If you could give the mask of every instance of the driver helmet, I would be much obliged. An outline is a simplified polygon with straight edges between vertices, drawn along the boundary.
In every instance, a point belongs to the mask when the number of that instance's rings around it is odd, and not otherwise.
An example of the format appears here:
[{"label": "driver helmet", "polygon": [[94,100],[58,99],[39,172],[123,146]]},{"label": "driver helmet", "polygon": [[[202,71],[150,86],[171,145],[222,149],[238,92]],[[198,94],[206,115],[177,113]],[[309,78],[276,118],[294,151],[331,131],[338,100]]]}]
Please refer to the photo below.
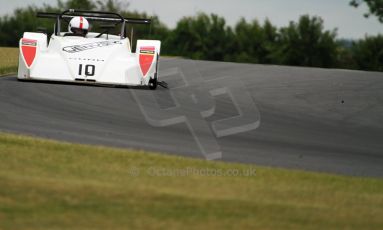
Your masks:
[{"label": "driver helmet", "polygon": [[77,17],[73,17],[69,23],[68,27],[68,31],[73,33],[85,36],[88,32],[89,28],[89,23],[86,18],[79,16],[75,16]]}]

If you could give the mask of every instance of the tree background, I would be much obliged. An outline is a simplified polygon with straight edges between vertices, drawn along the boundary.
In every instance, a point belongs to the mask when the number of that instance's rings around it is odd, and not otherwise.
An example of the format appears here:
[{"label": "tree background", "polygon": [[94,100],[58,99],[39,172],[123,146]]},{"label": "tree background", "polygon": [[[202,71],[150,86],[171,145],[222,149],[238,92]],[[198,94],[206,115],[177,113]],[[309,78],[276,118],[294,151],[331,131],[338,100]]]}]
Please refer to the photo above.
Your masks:
[{"label": "tree background", "polygon": [[358,7],[363,4],[365,4],[368,6],[369,10],[369,12],[364,15],[367,17],[373,15],[377,16],[379,21],[382,23],[383,23],[383,0],[352,0],[349,4],[355,7]]},{"label": "tree background", "polygon": [[[58,0],[55,5],[44,5],[40,7],[32,6],[16,9],[12,15],[0,17],[0,46],[18,46],[18,41],[24,31],[35,31],[40,27],[46,27],[50,35],[53,31],[53,24],[51,20],[43,19],[36,19],[37,12],[60,12],[69,8],[118,12],[126,17],[145,18],[153,18],[152,26],[139,25],[134,27],[135,34],[134,39],[143,38],[158,39],[162,41],[162,54],[180,56],[196,59],[267,64],[273,64],[333,68],[342,68],[379,71],[383,71],[383,35],[366,37],[355,41],[337,39],[337,33],[335,29],[330,31],[324,29],[323,21],[320,17],[305,15],[301,16],[297,22],[291,22],[287,27],[277,28],[268,21],[261,22],[254,20],[249,22],[242,18],[234,27],[227,26],[224,18],[214,14],[209,15],[202,13],[192,17],[185,17],[179,21],[174,29],[169,29],[161,22],[157,16],[150,16],[145,13],[129,10],[129,5],[119,0]],[[366,4],[370,9],[366,16],[374,15],[383,23],[383,0],[354,0],[349,3],[357,8],[360,4]]]}]

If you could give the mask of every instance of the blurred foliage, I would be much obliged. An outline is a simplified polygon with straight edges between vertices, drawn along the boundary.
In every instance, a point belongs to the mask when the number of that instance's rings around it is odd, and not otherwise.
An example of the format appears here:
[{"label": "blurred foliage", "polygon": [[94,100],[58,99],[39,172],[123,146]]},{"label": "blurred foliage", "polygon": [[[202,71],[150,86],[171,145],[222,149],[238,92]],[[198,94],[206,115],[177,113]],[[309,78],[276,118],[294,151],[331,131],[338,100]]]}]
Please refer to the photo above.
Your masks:
[{"label": "blurred foliage", "polygon": [[[41,7],[32,6],[16,9],[13,15],[0,17],[0,46],[18,46],[18,38],[22,37],[23,31],[36,31],[38,27],[46,27],[50,35],[53,31],[53,21],[48,19],[36,19],[36,12],[60,12],[70,8],[118,12],[125,17],[140,18],[153,18],[152,25],[127,25],[127,35],[130,39],[134,28],[133,49],[137,39],[157,39],[162,41],[162,54],[186,57],[196,59],[267,64],[272,64],[334,68],[341,68],[383,71],[383,36],[367,37],[358,41],[338,40],[336,30],[324,30],[323,21],[320,17],[301,16],[297,22],[290,22],[288,26],[280,28],[273,26],[270,21],[266,20],[262,23],[256,20],[249,22],[242,18],[234,27],[227,26],[224,18],[214,14],[209,15],[200,13],[192,17],[184,17],[179,21],[174,29],[169,29],[155,16],[151,16],[145,13],[129,10],[129,4],[121,0],[58,0],[55,6],[45,4]],[[381,1],[366,1],[370,6],[378,8]],[[354,6],[359,5],[361,1],[353,1]],[[379,15],[379,9],[371,12]],[[372,2],[377,2],[374,6]]]},{"label": "blurred foliage", "polygon": [[170,36],[166,38],[167,42],[167,49],[169,54],[188,57],[196,59],[217,60],[222,60],[228,48],[229,48],[227,40],[227,29],[225,25],[225,20],[214,14],[210,16],[204,14],[200,14],[195,17],[186,17],[180,20],[174,30],[170,32]]},{"label": "blurred foliage", "polygon": [[383,23],[383,0],[352,0],[349,4],[355,7],[359,7],[359,6],[364,3],[368,5],[369,11],[368,13],[365,13],[365,17],[370,17],[368,16],[373,15],[377,16],[380,22]]},{"label": "blurred foliage", "polygon": [[383,35],[372,37],[366,37],[365,39],[355,42],[352,48],[353,59],[354,59],[359,69],[364,70],[383,71]]},{"label": "blurred foliage", "polygon": [[280,34],[279,45],[276,50],[277,54],[276,57],[276,63],[282,64],[300,66],[329,67],[335,67],[336,61],[336,53],[337,45],[335,39],[336,35],[336,31],[324,31],[322,19],[315,17],[311,18],[308,16],[302,16],[298,23],[290,22],[289,26],[280,30]]}]

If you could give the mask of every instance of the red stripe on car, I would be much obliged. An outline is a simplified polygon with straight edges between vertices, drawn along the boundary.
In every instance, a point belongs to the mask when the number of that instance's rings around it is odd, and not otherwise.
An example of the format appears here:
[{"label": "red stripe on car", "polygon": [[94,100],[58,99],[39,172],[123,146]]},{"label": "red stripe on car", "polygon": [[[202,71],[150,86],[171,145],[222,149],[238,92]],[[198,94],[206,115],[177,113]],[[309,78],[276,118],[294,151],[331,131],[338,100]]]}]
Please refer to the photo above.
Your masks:
[{"label": "red stripe on car", "polygon": [[144,46],[140,47],[140,50],[155,51],[155,47],[153,46]]},{"label": "red stripe on car", "polygon": [[80,17],[80,29],[83,29],[83,17]]},{"label": "red stripe on car", "polygon": [[22,40],[21,47],[21,51],[26,64],[28,68],[30,68],[35,60],[37,48],[37,40],[27,39],[23,38]]}]

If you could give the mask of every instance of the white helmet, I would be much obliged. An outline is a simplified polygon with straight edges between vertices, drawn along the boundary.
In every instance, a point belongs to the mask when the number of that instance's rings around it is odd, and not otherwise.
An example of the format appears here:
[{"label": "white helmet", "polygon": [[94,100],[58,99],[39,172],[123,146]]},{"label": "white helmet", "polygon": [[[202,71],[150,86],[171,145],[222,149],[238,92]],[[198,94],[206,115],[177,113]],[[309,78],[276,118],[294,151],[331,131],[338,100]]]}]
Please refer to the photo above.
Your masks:
[{"label": "white helmet", "polygon": [[80,16],[80,17],[77,16],[72,18],[68,26],[68,31],[74,33],[81,33],[84,35],[86,35],[89,29],[89,23],[86,18]]}]

